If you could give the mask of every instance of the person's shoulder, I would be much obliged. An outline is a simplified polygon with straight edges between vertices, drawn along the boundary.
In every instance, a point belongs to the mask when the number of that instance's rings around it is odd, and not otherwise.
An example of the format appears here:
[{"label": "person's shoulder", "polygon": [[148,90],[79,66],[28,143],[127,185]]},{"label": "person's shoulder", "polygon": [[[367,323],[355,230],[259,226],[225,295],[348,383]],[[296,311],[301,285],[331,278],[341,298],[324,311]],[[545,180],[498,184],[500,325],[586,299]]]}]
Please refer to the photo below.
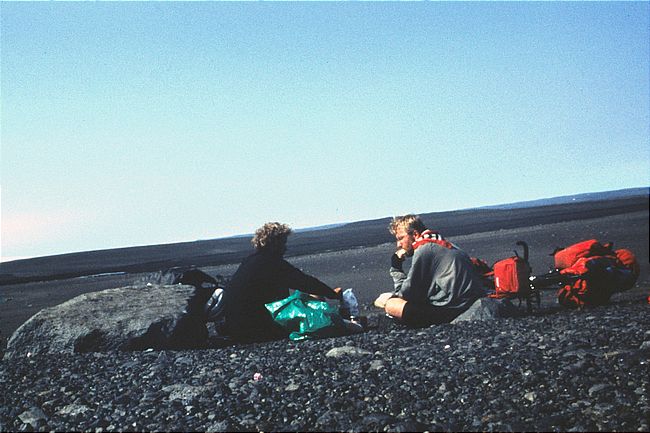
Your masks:
[{"label": "person's shoulder", "polygon": [[259,251],[253,251],[242,260],[242,263],[250,262],[259,259]]},{"label": "person's shoulder", "polygon": [[252,260],[261,262],[270,263],[284,263],[288,264],[288,262],[284,259],[283,255],[271,251],[263,250],[258,250],[249,256]]},{"label": "person's shoulder", "polygon": [[241,265],[248,266],[254,266],[269,261],[269,257],[260,250],[255,250],[247,256],[242,260]]},{"label": "person's shoulder", "polygon": [[435,256],[447,255],[451,255],[455,254],[454,249],[439,244],[434,242],[428,242],[421,245],[415,250],[413,258],[416,259],[424,259]]},{"label": "person's shoulder", "polygon": [[419,258],[424,257],[431,255],[435,253],[435,247],[436,245],[432,243],[425,243],[421,245],[414,251],[413,258],[414,260]]},{"label": "person's shoulder", "polygon": [[416,249],[416,253],[418,250],[427,251],[434,251],[438,249],[439,248],[445,248],[444,246],[437,243],[438,242],[433,242],[429,241],[431,242],[426,242],[421,245]]}]

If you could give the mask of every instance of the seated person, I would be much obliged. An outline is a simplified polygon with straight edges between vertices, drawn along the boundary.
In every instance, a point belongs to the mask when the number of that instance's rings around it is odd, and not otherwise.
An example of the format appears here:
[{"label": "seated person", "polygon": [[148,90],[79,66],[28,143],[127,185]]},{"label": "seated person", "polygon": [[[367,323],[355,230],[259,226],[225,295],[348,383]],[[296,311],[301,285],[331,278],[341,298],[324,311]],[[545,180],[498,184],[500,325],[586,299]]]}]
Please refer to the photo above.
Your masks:
[{"label": "seated person", "polygon": [[[446,240],[438,233],[427,229],[419,217],[415,215],[406,215],[394,218],[389,227],[390,232],[395,236],[397,243],[397,251],[393,254],[390,274],[394,281],[394,293],[389,296],[381,295],[374,304],[381,306],[385,303],[385,311],[389,315],[408,326],[417,327],[450,322],[467,309],[479,298],[488,294],[480,279],[474,271],[468,255]],[[414,257],[407,275],[404,271],[402,265],[406,257]]]},{"label": "seated person", "polygon": [[261,341],[286,338],[289,333],[275,322],[266,308],[265,304],[280,300],[289,296],[289,288],[332,299],[341,299],[341,288],[333,289],[319,280],[300,271],[285,260],[283,256],[286,251],[287,239],[292,230],[286,225],[275,222],[265,224],[255,232],[252,243],[256,251],[243,260],[224,292],[225,316],[226,333],[236,340],[246,342]]}]

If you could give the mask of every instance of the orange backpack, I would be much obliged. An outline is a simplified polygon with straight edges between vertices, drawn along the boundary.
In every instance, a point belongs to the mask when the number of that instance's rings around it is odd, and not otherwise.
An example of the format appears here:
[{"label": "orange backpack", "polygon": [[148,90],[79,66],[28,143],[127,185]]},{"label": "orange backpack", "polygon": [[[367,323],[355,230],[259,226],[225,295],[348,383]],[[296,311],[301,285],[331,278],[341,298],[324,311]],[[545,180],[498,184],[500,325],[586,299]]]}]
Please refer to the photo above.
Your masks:
[{"label": "orange backpack", "polygon": [[630,250],[624,249],[613,251],[611,243],[601,244],[595,240],[590,240],[575,244],[555,253],[555,265],[561,276],[566,278],[565,284],[558,291],[558,303],[568,307],[583,307],[587,305],[601,305],[606,304],[614,293],[632,288],[637,280],[639,273],[639,266],[635,256]]},{"label": "orange backpack", "polygon": [[528,261],[529,252],[527,244],[521,240],[516,243],[524,248],[524,256],[520,257],[516,251],[514,256],[498,261],[494,264],[492,273],[495,293],[488,295],[493,298],[515,298],[526,301],[528,311],[532,312],[532,299],[536,298],[539,307],[541,301],[539,292],[531,285],[530,280],[532,269]]},{"label": "orange backpack", "polygon": [[637,279],[640,273],[640,267],[636,258],[634,254],[630,250],[626,249],[616,249],[615,252],[618,264],[623,267],[630,270]]},{"label": "orange backpack", "polygon": [[568,277],[567,283],[558,292],[558,302],[562,305],[569,307],[583,307],[586,305],[602,305],[606,304],[615,292],[615,288],[612,283],[613,277],[609,275],[610,271],[616,266],[616,259],[609,256],[594,256],[590,257],[581,257],[570,267],[560,270],[561,275]]},{"label": "orange backpack", "polygon": [[603,256],[609,256],[614,255],[611,243],[602,244],[595,239],[591,239],[577,243],[563,249],[558,250],[553,253],[555,265],[555,269],[563,269],[571,267],[579,259],[584,257]]}]

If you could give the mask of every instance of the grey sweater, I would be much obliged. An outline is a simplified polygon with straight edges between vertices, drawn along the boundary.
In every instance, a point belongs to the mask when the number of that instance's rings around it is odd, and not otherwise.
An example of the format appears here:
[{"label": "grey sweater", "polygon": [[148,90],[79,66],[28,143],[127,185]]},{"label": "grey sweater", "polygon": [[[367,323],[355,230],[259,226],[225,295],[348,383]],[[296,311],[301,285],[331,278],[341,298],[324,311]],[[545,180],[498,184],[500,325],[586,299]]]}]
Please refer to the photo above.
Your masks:
[{"label": "grey sweater", "polygon": [[454,309],[467,309],[477,299],[488,294],[474,271],[469,256],[461,250],[456,248],[450,249],[434,243],[428,243],[418,247],[415,251],[410,269],[407,275],[401,268],[391,267],[390,274],[394,281],[395,294],[407,301],[415,303],[428,303],[434,306],[444,307]]}]

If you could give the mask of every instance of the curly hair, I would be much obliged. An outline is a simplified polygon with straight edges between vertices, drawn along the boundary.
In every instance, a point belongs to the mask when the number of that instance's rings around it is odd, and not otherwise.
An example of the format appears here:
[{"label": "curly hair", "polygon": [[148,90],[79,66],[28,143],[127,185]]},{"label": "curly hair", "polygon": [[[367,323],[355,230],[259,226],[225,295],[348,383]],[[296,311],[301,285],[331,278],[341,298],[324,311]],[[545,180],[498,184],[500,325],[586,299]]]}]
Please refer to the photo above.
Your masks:
[{"label": "curly hair", "polygon": [[251,242],[255,249],[260,250],[264,249],[272,251],[282,251],[287,241],[288,236],[292,233],[292,229],[288,225],[277,222],[268,222],[258,229],[256,231],[254,236],[251,241]]},{"label": "curly hair", "polygon": [[394,217],[389,225],[389,230],[391,234],[395,235],[398,228],[403,228],[411,236],[415,230],[421,233],[426,230],[426,227],[422,221],[419,216],[412,214],[406,214],[408,215]]}]

